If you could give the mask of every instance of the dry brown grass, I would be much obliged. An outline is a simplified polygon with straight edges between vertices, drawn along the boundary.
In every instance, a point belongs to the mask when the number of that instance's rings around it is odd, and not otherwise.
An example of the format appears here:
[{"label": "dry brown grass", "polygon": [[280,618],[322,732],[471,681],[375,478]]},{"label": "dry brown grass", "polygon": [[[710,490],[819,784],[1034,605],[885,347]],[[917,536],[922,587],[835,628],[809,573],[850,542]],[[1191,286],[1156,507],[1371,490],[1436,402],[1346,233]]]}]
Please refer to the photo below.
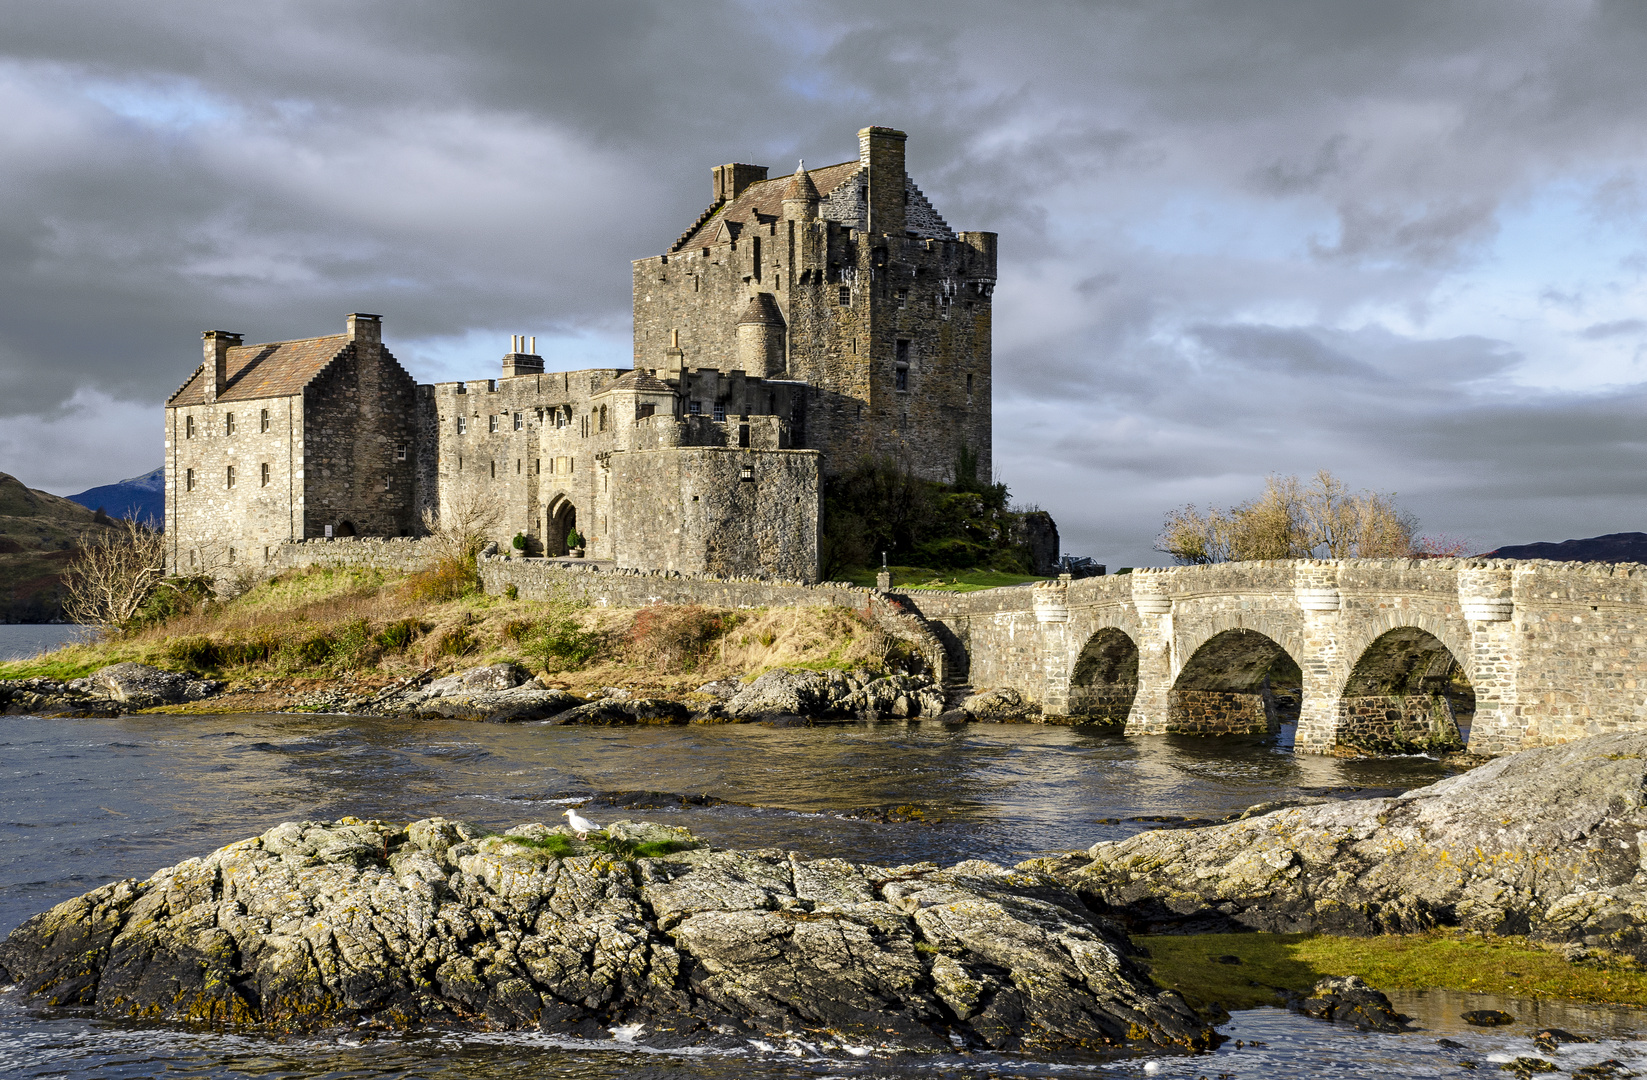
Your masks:
[{"label": "dry brown grass", "polygon": [[[110,663],[133,660],[172,670],[189,670],[238,683],[277,678],[283,683],[347,678],[357,684],[385,684],[431,668],[443,671],[508,660],[518,662],[575,691],[615,685],[643,691],[678,692],[715,679],[750,678],[774,667],[880,669],[902,656],[903,647],[855,611],[839,608],[729,610],[694,607],[657,606],[636,610],[517,600],[474,594],[432,604],[406,589],[406,577],[374,571],[317,569],[283,575],[224,603],[214,603],[128,637],[68,646],[37,658],[0,664],[0,678],[79,677]],[[569,623],[588,636],[593,656],[579,663],[558,663],[532,646],[543,627]]]}]

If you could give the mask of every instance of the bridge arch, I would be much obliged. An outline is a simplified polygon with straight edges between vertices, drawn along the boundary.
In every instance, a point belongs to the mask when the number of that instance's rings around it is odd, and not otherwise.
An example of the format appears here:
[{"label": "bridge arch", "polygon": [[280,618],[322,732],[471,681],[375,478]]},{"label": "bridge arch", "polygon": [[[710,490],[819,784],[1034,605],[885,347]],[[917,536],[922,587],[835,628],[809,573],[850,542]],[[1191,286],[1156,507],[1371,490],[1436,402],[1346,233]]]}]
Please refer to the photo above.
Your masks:
[{"label": "bridge arch", "polygon": [[1437,635],[1416,625],[1401,625],[1385,630],[1358,651],[1337,703],[1336,744],[1379,753],[1442,752],[1462,750],[1475,710],[1475,691],[1463,659]]},{"label": "bridge arch", "polygon": [[1233,626],[1207,635],[1177,671],[1168,695],[1166,730],[1170,733],[1218,734],[1267,734],[1277,732],[1284,722],[1296,722],[1302,693],[1302,672],[1292,652],[1270,635],[1249,626]]},{"label": "bridge arch", "polygon": [[1068,715],[1109,723],[1124,724],[1128,718],[1139,686],[1139,650],[1133,636],[1117,626],[1101,626],[1091,634],[1076,657],[1069,678]]}]

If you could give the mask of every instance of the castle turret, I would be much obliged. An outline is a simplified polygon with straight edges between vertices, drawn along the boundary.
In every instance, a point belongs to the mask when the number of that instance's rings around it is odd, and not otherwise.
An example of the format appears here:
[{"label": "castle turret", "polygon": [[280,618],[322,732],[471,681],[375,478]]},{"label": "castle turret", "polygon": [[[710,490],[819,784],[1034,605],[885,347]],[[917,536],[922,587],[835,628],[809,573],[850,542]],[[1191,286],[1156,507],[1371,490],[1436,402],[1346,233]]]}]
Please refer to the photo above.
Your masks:
[{"label": "castle turret", "polygon": [[803,159],[784,191],[782,201],[783,216],[787,220],[803,221],[812,220],[817,217],[821,196],[815,184],[806,170]]},{"label": "castle turret", "polygon": [[737,324],[738,367],[749,374],[767,378],[781,377],[786,369],[784,321],[771,293],[760,292],[752,296]]}]

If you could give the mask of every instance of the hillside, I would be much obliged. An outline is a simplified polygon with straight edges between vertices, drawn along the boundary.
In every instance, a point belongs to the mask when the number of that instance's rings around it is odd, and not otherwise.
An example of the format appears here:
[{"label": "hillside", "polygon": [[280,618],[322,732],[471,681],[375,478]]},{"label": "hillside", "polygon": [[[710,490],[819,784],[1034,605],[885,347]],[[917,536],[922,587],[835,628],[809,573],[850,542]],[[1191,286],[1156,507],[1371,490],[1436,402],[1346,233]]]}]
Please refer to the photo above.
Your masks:
[{"label": "hillside", "polygon": [[61,619],[60,578],[81,537],[104,528],[93,511],[71,500],[30,488],[9,474],[0,473],[0,622],[47,622]]},{"label": "hillside", "polygon": [[151,523],[154,528],[161,528],[164,521],[164,467],[114,484],[98,486],[66,498],[92,511],[103,509],[110,517],[125,518]]},{"label": "hillside", "polygon": [[1571,539],[1561,542],[1544,542],[1505,546],[1486,553],[1486,557],[1564,561],[1647,563],[1647,532],[1625,532],[1580,539]]}]

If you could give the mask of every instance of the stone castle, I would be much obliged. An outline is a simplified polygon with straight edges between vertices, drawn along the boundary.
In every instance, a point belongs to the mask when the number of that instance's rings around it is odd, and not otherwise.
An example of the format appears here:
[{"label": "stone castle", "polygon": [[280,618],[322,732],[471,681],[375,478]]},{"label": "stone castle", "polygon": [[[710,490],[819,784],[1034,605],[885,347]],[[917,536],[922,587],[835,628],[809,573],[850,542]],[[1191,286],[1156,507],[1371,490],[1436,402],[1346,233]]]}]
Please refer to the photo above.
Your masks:
[{"label": "stone castle", "polygon": [[869,455],[892,455],[925,479],[948,481],[963,447],[976,454],[981,477],[991,469],[991,297],[996,275],[996,234],[953,231],[906,173],[903,132],[874,126],[860,131],[857,160],[772,179],[766,167],[732,163],[713,169],[713,201],[664,254],[633,262],[633,367],[554,372],[518,338],[498,377],[418,386],[385,347],[378,315],[352,314],[342,335],[251,345],[224,330],[204,333],[204,363],[166,404],[166,529],[170,566],[183,573],[267,562],[284,541],[329,536],[415,536],[426,510],[449,519],[484,504],[500,519],[499,542],[523,533],[535,553],[561,557],[574,529],[584,541],[583,557],[624,567],[816,581],[821,482]]}]

